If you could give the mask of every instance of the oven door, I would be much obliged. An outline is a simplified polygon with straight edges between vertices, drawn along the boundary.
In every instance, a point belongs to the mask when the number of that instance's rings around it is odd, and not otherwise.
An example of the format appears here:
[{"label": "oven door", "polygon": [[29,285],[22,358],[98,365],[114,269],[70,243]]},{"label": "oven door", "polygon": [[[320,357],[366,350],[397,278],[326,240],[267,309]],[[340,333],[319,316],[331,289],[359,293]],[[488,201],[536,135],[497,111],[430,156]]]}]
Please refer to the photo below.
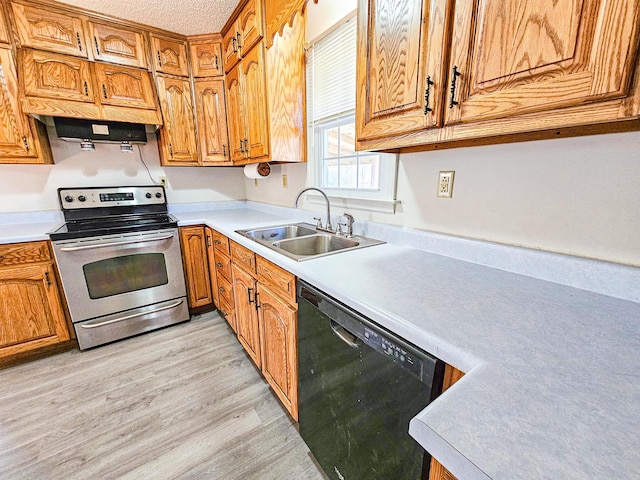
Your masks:
[{"label": "oven door", "polygon": [[74,323],[163,302],[185,296],[186,292],[178,233],[176,228],[163,230],[58,241],[53,243],[57,263],[72,319]]}]

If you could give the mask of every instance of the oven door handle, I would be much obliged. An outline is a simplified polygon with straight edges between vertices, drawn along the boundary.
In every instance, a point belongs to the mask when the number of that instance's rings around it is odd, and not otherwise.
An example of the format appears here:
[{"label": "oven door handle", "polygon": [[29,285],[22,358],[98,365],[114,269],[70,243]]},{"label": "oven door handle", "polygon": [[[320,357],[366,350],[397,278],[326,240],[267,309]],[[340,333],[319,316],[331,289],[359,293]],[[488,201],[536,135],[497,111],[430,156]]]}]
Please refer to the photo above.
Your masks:
[{"label": "oven door handle", "polygon": [[81,328],[88,329],[96,328],[119,322],[159,312],[166,310],[175,308],[182,304],[184,300],[178,300],[177,302],[148,311],[131,314],[125,316],[110,320],[98,323],[92,324],[87,324],[81,325]]},{"label": "oven door handle", "polygon": [[174,237],[173,233],[167,235],[150,238],[142,239],[131,240],[119,242],[111,242],[99,244],[84,245],[76,246],[65,247],[61,247],[60,250],[65,252],[69,252],[101,248],[119,246],[138,243],[147,243],[157,241],[166,240]]}]

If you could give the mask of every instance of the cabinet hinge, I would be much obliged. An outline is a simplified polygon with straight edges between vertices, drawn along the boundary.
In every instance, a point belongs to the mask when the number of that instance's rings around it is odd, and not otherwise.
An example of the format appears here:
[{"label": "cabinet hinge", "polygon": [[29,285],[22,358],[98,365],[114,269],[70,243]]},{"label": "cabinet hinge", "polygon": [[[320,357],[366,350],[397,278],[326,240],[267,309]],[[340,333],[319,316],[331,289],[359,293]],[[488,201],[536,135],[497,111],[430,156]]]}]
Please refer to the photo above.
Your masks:
[{"label": "cabinet hinge", "polygon": [[45,272],[45,280],[48,287],[52,286],[51,285],[50,277],[49,276],[49,271]]},{"label": "cabinet hinge", "polygon": [[103,83],[102,87],[103,93],[104,98],[106,99],[108,98],[107,93],[106,87]]},{"label": "cabinet hinge", "polygon": [[162,64],[161,55],[159,49],[157,52],[158,67],[159,65],[161,68]]},{"label": "cabinet hinge", "polygon": [[23,136],[23,141],[25,148],[27,152],[30,150],[29,144],[26,136]]},{"label": "cabinet hinge", "polygon": [[76,32],[77,43],[79,51],[82,51],[82,47],[81,38],[79,32]]},{"label": "cabinet hinge", "polygon": [[171,142],[169,145],[169,152],[171,157],[173,158],[173,150]]},{"label": "cabinet hinge", "polygon": [[87,97],[89,94],[88,88],[88,84],[85,80],[84,84],[84,88],[85,94]]},{"label": "cabinet hinge", "polygon": [[96,36],[94,36],[94,42],[97,56],[98,55],[100,55],[100,51],[98,41]]}]

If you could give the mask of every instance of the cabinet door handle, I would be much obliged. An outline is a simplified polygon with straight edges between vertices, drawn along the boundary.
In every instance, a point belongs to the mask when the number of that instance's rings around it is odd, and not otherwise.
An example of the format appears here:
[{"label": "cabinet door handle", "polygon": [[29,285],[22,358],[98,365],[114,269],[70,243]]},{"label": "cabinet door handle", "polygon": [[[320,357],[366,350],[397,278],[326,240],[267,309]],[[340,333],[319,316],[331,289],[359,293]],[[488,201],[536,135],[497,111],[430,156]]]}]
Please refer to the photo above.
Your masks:
[{"label": "cabinet door handle", "polygon": [[26,136],[23,136],[23,142],[26,150],[28,153],[30,149],[28,141]]},{"label": "cabinet door handle", "polygon": [[102,87],[104,98],[106,99],[108,98],[107,93],[106,87],[103,83]]},{"label": "cabinet door handle", "polygon": [[224,291],[226,290],[222,287],[217,287],[219,288],[219,292],[222,293],[226,292]]},{"label": "cabinet door handle", "polygon": [[76,32],[77,43],[79,51],[82,51],[82,47],[81,38],[79,32]]},{"label": "cabinet door handle", "polygon": [[88,88],[88,84],[85,80],[84,84],[84,88],[85,94],[87,97],[89,94]]},{"label": "cabinet door handle", "polygon": [[222,242],[220,240],[216,239],[215,241],[214,239],[214,244],[216,245],[220,245]]},{"label": "cabinet door handle", "polygon": [[237,53],[238,52],[237,45],[237,40],[235,36],[232,39],[232,45],[233,53]]},{"label": "cabinet door handle", "polygon": [[430,76],[426,76],[426,86],[424,99],[425,101],[424,113],[425,115],[432,111],[433,111],[433,109],[429,107],[430,93],[431,86],[435,83],[432,81]]},{"label": "cabinet door handle", "polygon": [[161,55],[159,49],[157,52],[157,56],[158,66],[161,67],[162,65]]},{"label": "cabinet door handle", "polygon": [[98,55],[100,55],[100,51],[98,41],[96,36],[94,36],[94,42],[97,56]]},{"label": "cabinet door handle", "polygon": [[254,288],[248,287],[247,288],[248,300],[249,304],[253,303],[256,301],[255,296],[253,300],[251,298],[251,293],[253,289]]},{"label": "cabinet door handle", "polygon": [[257,311],[261,306],[258,301],[258,298],[259,294],[257,291],[254,295],[254,299],[256,311]]},{"label": "cabinet door handle", "polygon": [[239,32],[236,33],[237,43],[237,47],[239,51],[242,47],[241,42],[241,33]]},{"label": "cabinet door handle", "polygon": [[449,107],[451,109],[455,106],[459,104],[459,102],[455,100],[455,96],[457,84],[457,78],[462,74],[458,71],[457,66],[454,66],[452,70],[452,77],[450,90],[451,94],[450,102]]}]

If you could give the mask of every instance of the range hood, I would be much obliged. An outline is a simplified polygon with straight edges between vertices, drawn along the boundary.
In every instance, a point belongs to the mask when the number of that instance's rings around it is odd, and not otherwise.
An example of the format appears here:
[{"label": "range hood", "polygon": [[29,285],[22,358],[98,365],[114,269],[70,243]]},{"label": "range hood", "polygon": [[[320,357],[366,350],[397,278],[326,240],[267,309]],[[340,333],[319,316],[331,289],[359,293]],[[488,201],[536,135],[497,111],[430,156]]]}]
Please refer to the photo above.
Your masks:
[{"label": "range hood", "polygon": [[124,142],[137,143],[146,143],[147,139],[145,125],[141,124],[96,120],[75,119],[60,117],[55,117],[54,122],[57,135],[60,139],[68,141],[81,142],[84,140],[89,140],[100,143],[120,143]]}]

